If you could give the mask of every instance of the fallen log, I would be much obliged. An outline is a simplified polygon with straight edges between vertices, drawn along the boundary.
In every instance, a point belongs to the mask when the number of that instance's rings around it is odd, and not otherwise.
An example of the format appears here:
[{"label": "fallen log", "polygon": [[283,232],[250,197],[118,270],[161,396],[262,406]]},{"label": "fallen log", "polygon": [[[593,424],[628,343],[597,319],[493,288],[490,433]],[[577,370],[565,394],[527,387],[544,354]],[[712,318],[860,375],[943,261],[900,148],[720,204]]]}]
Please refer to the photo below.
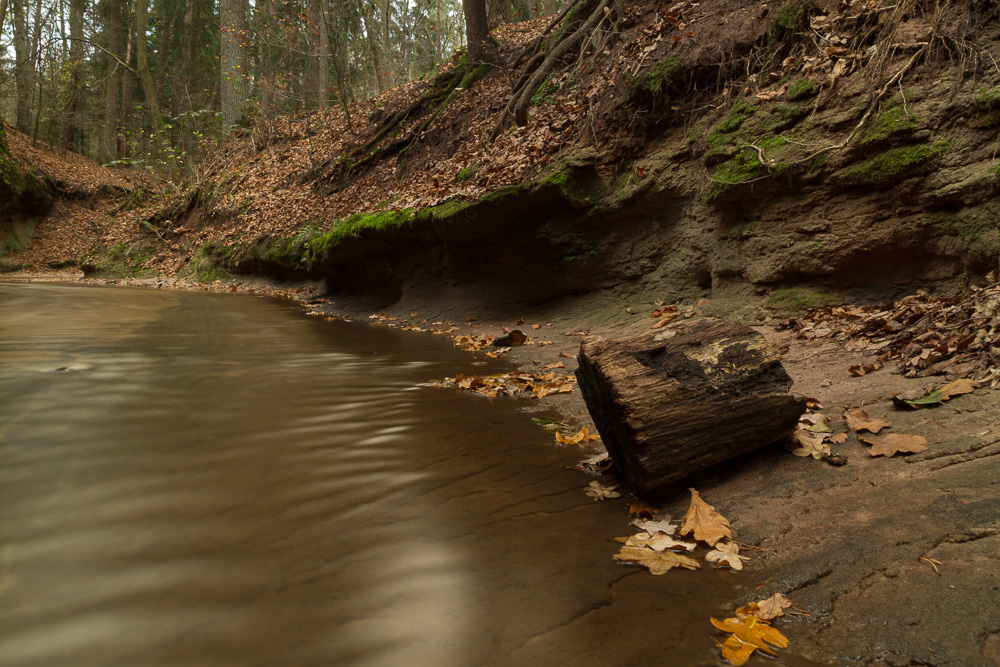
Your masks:
[{"label": "fallen log", "polygon": [[618,340],[586,339],[581,344],[576,375],[585,402],[617,469],[633,493],[640,496],[667,486],[691,474],[776,441],[794,431],[799,418],[806,410],[805,400],[788,394],[792,381],[781,365],[779,352],[749,327],[712,318],[699,318],[643,335]]}]

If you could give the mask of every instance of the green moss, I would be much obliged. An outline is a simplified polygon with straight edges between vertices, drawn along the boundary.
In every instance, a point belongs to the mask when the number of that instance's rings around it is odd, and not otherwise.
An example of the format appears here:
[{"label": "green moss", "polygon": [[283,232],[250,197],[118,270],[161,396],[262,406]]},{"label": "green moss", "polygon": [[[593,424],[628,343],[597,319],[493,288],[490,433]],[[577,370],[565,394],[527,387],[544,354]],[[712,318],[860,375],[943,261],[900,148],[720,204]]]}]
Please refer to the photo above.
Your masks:
[{"label": "green moss", "polygon": [[601,246],[601,239],[589,236],[577,228],[575,223],[569,222],[555,222],[546,224],[539,228],[537,236],[545,240],[552,245],[560,248],[563,253],[563,261],[568,262],[586,257],[592,257],[599,254]]},{"label": "green moss", "polygon": [[703,132],[701,128],[693,128],[689,133],[687,137],[687,142],[689,145],[694,143],[699,139]]},{"label": "green moss", "polygon": [[885,139],[893,135],[909,131],[917,125],[919,119],[915,115],[907,113],[902,105],[893,105],[888,107],[871,120],[861,143],[871,143]]},{"label": "green moss", "polygon": [[928,161],[946,151],[951,145],[951,140],[942,140],[932,144],[920,144],[893,148],[860,165],[849,170],[846,174],[847,179],[863,182],[876,182],[896,176],[912,168]]},{"label": "green moss", "polygon": [[516,186],[508,185],[510,186],[504,186],[482,196],[479,201],[485,203],[503,203],[519,196],[521,190]]},{"label": "green moss", "polygon": [[795,101],[806,97],[812,94],[814,90],[814,85],[812,81],[808,79],[802,78],[791,84],[786,92],[785,96],[788,101]]},{"label": "green moss", "polygon": [[784,314],[789,315],[801,312],[809,308],[834,306],[839,304],[841,300],[833,296],[817,290],[797,287],[792,288],[773,290],[765,303],[766,307],[777,310]]},{"label": "green moss", "polygon": [[458,87],[463,88],[467,88],[469,87],[489,73],[493,66],[487,63],[483,63],[470,71],[466,72],[461,80]]},{"label": "green moss", "polygon": [[795,0],[795,1],[784,4],[774,14],[771,19],[769,30],[769,39],[776,41],[782,41],[790,37],[801,24],[806,12],[806,3],[802,0]]},{"label": "green moss", "polygon": [[1000,88],[984,88],[979,90],[975,98],[974,103],[983,110],[990,111],[1000,106]]},{"label": "green moss", "polygon": [[721,121],[716,126],[706,139],[709,148],[717,148],[735,140],[734,133],[741,128],[746,120],[756,112],[756,107],[748,103],[740,101],[736,103],[728,115]]},{"label": "green moss", "polygon": [[89,260],[94,268],[99,274],[110,277],[128,277],[139,278],[154,275],[155,271],[142,265],[154,255],[154,248],[145,242],[141,241],[130,244],[122,244],[100,250]]},{"label": "green moss", "polygon": [[712,175],[713,182],[707,194],[707,200],[711,201],[726,193],[735,186],[754,179],[767,173],[759,160],[756,150],[749,148],[743,148],[736,152],[732,159],[721,164]]},{"label": "green moss", "polygon": [[461,183],[471,178],[475,175],[477,171],[476,167],[469,165],[458,172],[455,177],[455,183]]},{"label": "green moss", "polygon": [[681,81],[683,75],[688,69],[682,57],[674,55],[658,63],[643,75],[631,78],[630,83],[634,90],[644,92],[655,99]]},{"label": "green moss", "polygon": [[461,201],[454,199],[438,205],[426,208],[415,214],[415,221],[426,221],[433,220],[442,221],[454,218],[467,211],[473,205],[468,202]]},{"label": "green moss", "polygon": [[553,75],[549,75],[543,81],[533,95],[530,101],[530,106],[535,107],[552,103],[554,95],[559,88],[559,84],[551,80]]}]

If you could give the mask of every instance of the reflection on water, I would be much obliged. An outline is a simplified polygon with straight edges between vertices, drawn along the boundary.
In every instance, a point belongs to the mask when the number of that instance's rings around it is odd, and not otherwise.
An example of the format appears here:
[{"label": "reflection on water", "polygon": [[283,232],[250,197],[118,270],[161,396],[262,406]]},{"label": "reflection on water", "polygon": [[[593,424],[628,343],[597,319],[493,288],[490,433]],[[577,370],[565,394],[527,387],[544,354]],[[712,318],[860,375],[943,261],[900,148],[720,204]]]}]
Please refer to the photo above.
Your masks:
[{"label": "reflection on water", "polygon": [[723,613],[735,591],[733,575],[716,570],[656,577],[613,563],[611,537],[628,533],[621,504],[593,503],[580,491],[589,479],[564,467],[578,458],[531,424],[515,401],[491,401],[419,386],[429,378],[473,370],[472,361],[438,337],[305,319],[293,306],[262,298],[70,286],[0,284],[0,666],[345,665],[717,664],[706,616]]}]

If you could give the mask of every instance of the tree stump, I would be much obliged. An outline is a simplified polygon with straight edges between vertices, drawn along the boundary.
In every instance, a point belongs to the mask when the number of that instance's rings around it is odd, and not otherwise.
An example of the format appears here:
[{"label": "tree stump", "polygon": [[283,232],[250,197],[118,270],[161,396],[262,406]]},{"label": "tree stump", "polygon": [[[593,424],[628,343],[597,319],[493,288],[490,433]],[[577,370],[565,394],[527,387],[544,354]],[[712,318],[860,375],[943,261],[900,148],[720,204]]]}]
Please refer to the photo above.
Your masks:
[{"label": "tree stump", "polygon": [[781,365],[779,352],[749,327],[712,318],[699,318],[659,331],[619,340],[590,339],[582,341],[576,374],[583,397],[617,469],[635,495],[648,494],[696,472],[774,442],[793,432],[806,407],[805,400],[788,394],[792,381]]}]

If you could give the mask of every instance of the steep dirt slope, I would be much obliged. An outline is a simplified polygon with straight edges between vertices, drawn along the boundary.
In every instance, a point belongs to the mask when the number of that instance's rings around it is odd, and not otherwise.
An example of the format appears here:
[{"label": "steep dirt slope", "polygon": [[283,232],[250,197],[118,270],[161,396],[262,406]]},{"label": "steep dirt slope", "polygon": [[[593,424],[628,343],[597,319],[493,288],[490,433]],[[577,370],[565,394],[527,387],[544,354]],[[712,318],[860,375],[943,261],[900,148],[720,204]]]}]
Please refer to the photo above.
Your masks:
[{"label": "steep dirt slope", "polygon": [[462,286],[497,304],[536,301],[626,285],[636,293],[653,290],[668,299],[708,295],[731,310],[751,296],[778,292],[776,298],[793,306],[853,299],[879,299],[919,287],[954,289],[996,267],[1000,244],[994,197],[1000,185],[995,149],[1000,121],[1000,71],[992,54],[998,29],[994,5],[966,0],[948,3],[794,2],[764,5],[737,0],[711,0],[701,3],[620,3],[586,40],[587,50],[566,56],[536,90],[524,128],[499,121],[544,21],[505,27],[495,67],[472,68],[458,57],[431,80],[415,82],[349,109],[305,114],[260,125],[229,144],[187,193],[133,218],[125,218],[101,243],[118,246],[145,223],[155,228],[143,266],[210,278],[229,272],[324,278],[333,294],[370,294],[373,304],[390,304],[408,292]]}]

